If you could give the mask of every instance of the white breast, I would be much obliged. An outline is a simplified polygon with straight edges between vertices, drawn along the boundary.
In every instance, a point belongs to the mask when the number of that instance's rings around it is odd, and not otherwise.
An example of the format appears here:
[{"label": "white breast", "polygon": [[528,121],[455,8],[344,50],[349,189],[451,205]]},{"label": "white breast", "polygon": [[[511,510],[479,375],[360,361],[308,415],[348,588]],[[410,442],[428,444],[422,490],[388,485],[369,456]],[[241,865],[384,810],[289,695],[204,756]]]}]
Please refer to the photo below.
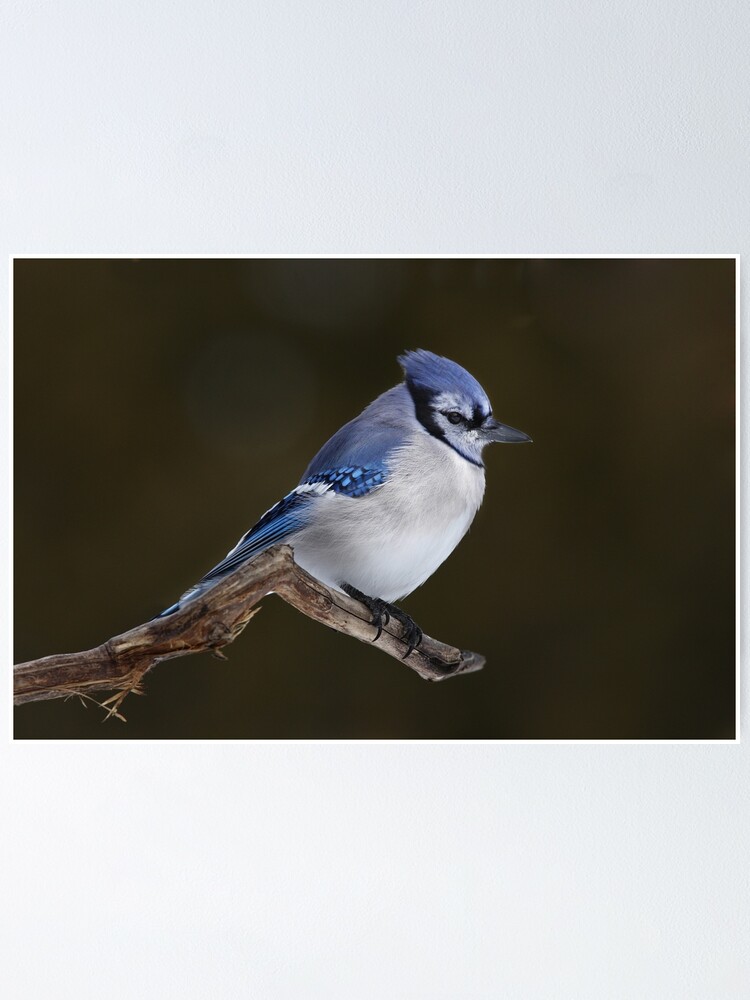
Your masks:
[{"label": "white breast", "polygon": [[400,450],[391,462],[388,479],[383,486],[362,498],[350,498],[330,492],[317,501],[314,522],[291,540],[298,563],[322,582],[337,589],[345,582],[370,596],[394,601],[408,594],[425,581],[450,554],[467,531],[481,503],[484,491],[484,470],[468,462],[446,445],[419,430],[407,446]]}]

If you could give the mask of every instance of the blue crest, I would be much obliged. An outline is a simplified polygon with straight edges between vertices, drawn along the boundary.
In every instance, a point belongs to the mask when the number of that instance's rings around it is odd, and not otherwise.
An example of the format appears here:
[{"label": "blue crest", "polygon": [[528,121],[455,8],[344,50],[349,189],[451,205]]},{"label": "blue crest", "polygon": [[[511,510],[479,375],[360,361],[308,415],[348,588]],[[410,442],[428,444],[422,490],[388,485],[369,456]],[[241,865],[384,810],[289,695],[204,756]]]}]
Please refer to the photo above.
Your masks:
[{"label": "blue crest", "polygon": [[397,359],[404,370],[409,387],[426,392],[430,395],[447,391],[452,391],[462,394],[474,403],[485,403],[489,411],[489,402],[486,392],[471,374],[455,362],[426,350],[419,349],[406,352]]}]

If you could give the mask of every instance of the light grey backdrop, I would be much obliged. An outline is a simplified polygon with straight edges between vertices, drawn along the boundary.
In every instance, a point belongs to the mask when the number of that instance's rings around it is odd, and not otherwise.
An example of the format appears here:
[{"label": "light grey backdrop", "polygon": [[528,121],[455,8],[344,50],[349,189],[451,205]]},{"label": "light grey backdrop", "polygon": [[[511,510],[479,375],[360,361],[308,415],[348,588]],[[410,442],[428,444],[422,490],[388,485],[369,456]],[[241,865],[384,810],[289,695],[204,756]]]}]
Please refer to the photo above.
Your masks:
[{"label": "light grey backdrop", "polygon": [[[739,998],[747,995],[749,752],[742,746],[12,745],[6,711],[0,773],[2,810],[3,979],[8,997],[90,997],[446,998]],[[20,3],[7,0],[0,9],[0,220],[4,251],[91,252],[740,252],[749,250],[747,8],[742,2],[592,4],[511,2],[355,3]],[[5,662],[9,664],[10,522],[3,518]],[[4,322],[2,369],[9,372],[10,350]],[[3,468],[9,469],[9,435],[2,434]]]}]

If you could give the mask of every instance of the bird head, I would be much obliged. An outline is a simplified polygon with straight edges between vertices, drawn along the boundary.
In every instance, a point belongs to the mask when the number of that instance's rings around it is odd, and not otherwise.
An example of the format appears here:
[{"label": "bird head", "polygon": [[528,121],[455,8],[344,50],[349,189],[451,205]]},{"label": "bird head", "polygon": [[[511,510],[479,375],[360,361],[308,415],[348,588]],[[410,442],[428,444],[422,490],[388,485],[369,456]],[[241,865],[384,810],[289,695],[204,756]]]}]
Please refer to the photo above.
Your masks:
[{"label": "bird head", "polygon": [[484,389],[470,373],[453,361],[424,350],[407,351],[398,359],[405,373],[407,386],[414,401],[417,418],[428,432],[443,441],[472,463],[482,466],[481,456],[484,447],[491,442],[514,443],[530,442],[531,438],[523,432],[498,422],[493,416],[490,402]]}]

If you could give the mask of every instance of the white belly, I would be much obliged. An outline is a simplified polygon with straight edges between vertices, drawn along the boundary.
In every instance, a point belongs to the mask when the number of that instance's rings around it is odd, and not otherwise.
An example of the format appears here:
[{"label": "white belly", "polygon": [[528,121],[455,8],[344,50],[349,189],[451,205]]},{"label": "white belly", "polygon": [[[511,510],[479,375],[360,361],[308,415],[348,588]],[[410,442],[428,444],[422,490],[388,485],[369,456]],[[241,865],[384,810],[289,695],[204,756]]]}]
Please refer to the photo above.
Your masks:
[{"label": "white belly", "polygon": [[441,442],[425,441],[419,439],[419,460],[406,449],[392,462],[388,480],[381,488],[361,498],[351,498],[329,493],[316,502],[315,522],[290,539],[298,563],[322,582],[337,589],[345,582],[369,596],[392,602],[401,598],[423,583],[451,553],[468,529],[481,502],[484,490],[484,470],[467,462]]}]

